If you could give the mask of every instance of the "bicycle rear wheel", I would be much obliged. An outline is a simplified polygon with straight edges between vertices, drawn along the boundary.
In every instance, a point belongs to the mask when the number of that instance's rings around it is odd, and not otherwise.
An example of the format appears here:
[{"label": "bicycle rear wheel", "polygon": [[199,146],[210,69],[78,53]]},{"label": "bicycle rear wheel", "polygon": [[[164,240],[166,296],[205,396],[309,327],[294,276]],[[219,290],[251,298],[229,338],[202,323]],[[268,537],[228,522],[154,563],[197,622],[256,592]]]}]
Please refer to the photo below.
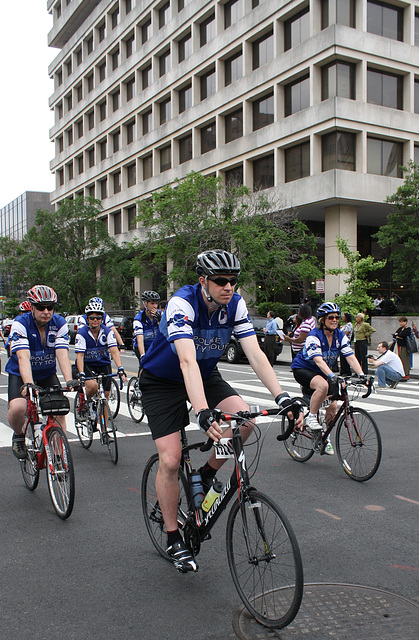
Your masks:
[{"label": "bicycle rear wheel", "polygon": [[[158,454],[154,454],[148,461],[146,465],[143,473],[141,489],[141,499],[143,514],[147,530],[153,544],[162,557],[172,562],[172,558],[166,553],[167,543],[167,533],[162,514],[158,502],[156,490],[156,479],[159,463]],[[189,489],[187,481],[183,471],[179,468],[179,486],[178,521],[179,528],[182,529],[187,517],[188,507],[190,500]]]},{"label": "bicycle rear wheel", "polygon": [[138,385],[138,377],[132,377],[129,381],[127,389],[127,403],[129,412],[131,417],[136,423],[140,423],[144,416],[144,410],[142,402],[142,395]]},{"label": "bicycle rear wheel", "polygon": [[[288,454],[295,460],[302,463],[307,461],[314,455],[313,446],[313,442],[312,435],[306,430],[304,425],[303,431],[293,431],[289,437],[284,441],[284,445]],[[288,427],[288,419],[283,415],[281,425],[281,433],[284,433]],[[301,402],[307,408],[304,414],[306,416],[308,412],[308,404],[304,398],[298,398]]]},{"label": "bicycle rear wheel", "polygon": [[61,519],[65,519],[69,517],[72,511],[74,505],[75,489],[75,483],[74,468],[71,453],[67,439],[62,429],[58,425],[48,428],[47,437],[51,459],[51,467],[47,458],[46,463],[46,468],[48,487],[52,503],[56,512]]},{"label": "bicycle rear wheel", "polygon": [[121,397],[119,385],[119,379],[111,378],[111,386],[108,401],[108,403],[114,420],[117,416],[120,408],[120,397]]},{"label": "bicycle rear wheel", "polygon": [[[102,442],[107,446],[111,461],[116,465],[118,461],[118,448],[115,424],[107,401],[105,401],[100,403],[98,414],[98,425],[101,432]],[[107,411],[107,421],[105,418],[105,406]]]},{"label": "bicycle rear wheel", "polygon": [[257,621],[269,628],[284,628],[295,618],[300,606],[303,592],[303,571],[301,557],[296,537],[286,516],[268,496],[252,489],[243,498],[241,505],[236,499],[229,514],[226,530],[227,555],[230,569],[235,586],[244,605]]},{"label": "bicycle rear wheel", "polygon": [[37,455],[37,448],[35,443],[33,422],[29,422],[26,427],[25,434],[26,457],[24,460],[20,460],[20,465],[23,479],[27,488],[32,491],[36,490],[39,480],[39,475]]},{"label": "bicycle rear wheel", "polygon": [[76,394],[74,401],[74,415],[75,425],[78,437],[82,446],[87,449],[91,446],[93,439],[93,430],[89,416],[90,410],[89,404],[86,404],[86,409],[84,413],[80,410],[80,402],[83,395],[78,391]]},{"label": "bicycle rear wheel", "polygon": [[346,474],[352,479],[359,482],[365,481],[371,478],[376,472],[380,464],[382,453],[382,443],[380,433],[375,421],[364,409],[352,407],[347,419],[344,414],[339,421],[336,432],[336,449],[338,458]]}]

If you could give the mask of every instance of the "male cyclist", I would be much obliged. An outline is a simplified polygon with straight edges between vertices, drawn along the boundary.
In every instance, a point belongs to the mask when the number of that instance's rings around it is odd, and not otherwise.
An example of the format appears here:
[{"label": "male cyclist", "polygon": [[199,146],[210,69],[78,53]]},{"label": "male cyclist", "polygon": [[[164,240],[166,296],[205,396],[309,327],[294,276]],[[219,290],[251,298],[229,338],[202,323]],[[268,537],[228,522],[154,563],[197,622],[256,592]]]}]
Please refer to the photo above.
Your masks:
[{"label": "male cyclist", "polygon": [[[57,293],[51,288],[44,285],[35,285],[27,293],[31,312],[20,315],[14,319],[11,329],[11,338],[10,342],[11,356],[6,365],[6,370],[9,374],[8,383],[8,396],[9,400],[8,421],[14,432],[12,442],[12,449],[15,456],[20,459],[24,459],[26,455],[24,435],[22,431],[24,424],[27,404],[20,391],[22,384],[33,383],[44,388],[60,385],[56,372],[56,361],[58,361],[62,373],[68,385],[71,378],[71,366],[68,355],[69,341],[67,323],[63,317],[54,313],[54,309],[57,302]],[[57,419],[65,431],[65,418],[62,416]]]},{"label": "male cyclist", "polygon": [[[93,297],[88,301],[88,305],[92,303],[99,306],[94,308],[102,309],[103,313],[103,324],[112,330],[116,338],[117,344],[122,352],[126,351],[125,350],[125,345],[122,338],[120,334],[114,325],[113,321],[107,313],[105,312],[104,305],[102,298],[98,297]],[[79,323],[79,327],[87,325],[87,319],[86,313],[80,317]]]},{"label": "male cyclist", "polygon": [[134,319],[133,325],[134,337],[134,351],[140,363],[142,358],[150,346],[157,333],[160,320],[160,314],[158,311],[158,304],[160,300],[159,294],[154,291],[144,291],[141,298],[144,303],[144,309],[137,313]]},{"label": "male cyclist", "polygon": [[[103,303],[91,299],[85,309],[87,324],[80,327],[76,335],[75,345],[76,361],[76,369],[75,373],[83,382],[86,376],[91,377],[95,374],[108,374],[112,373],[110,354],[118,368],[118,375],[125,381],[126,375],[122,365],[115,335],[112,329],[103,324],[104,314]],[[96,392],[98,387],[96,380],[86,380],[86,392],[89,400]],[[104,383],[105,396],[109,397],[111,385],[111,378],[105,378]]]},{"label": "male cyclist", "polygon": [[[182,537],[177,525],[177,510],[179,495],[178,472],[181,456],[179,429],[189,423],[186,401],[190,401],[195,412],[198,426],[216,442],[222,436],[222,429],[213,412],[215,408],[232,413],[248,409],[248,405],[228,383],[223,380],[217,368],[217,364],[234,331],[251,366],[259,378],[270,391],[281,408],[291,405],[289,395],[284,392],[264,353],[260,349],[244,300],[235,290],[240,272],[240,264],[234,254],[217,249],[201,253],[197,259],[196,269],[199,277],[197,285],[185,285],[169,300],[161,320],[156,338],[142,360],[140,383],[144,408],[159,455],[159,468],[156,480],[156,489],[168,536],[166,549],[178,570],[185,571],[198,571],[198,566]],[[213,455],[200,471],[204,484],[209,487],[222,463]],[[226,437],[232,434],[230,429],[225,432]],[[297,423],[303,423],[301,414]]]},{"label": "male cyclist", "polygon": [[[352,369],[360,376],[364,376],[361,366],[353,353],[348,337],[338,328],[341,312],[339,306],[332,302],[324,302],[317,310],[317,317],[319,326],[308,333],[303,349],[296,355],[291,364],[295,380],[303,387],[312,390],[309,413],[305,423],[313,431],[322,429],[317,419],[317,414],[326,397],[332,395],[336,392],[337,374],[332,371],[333,366],[338,360],[341,353],[345,358]],[[337,404],[334,400],[326,410],[326,422],[328,423],[337,412]],[[324,453],[330,455],[334,453],[330,441],[326,446]]]}]

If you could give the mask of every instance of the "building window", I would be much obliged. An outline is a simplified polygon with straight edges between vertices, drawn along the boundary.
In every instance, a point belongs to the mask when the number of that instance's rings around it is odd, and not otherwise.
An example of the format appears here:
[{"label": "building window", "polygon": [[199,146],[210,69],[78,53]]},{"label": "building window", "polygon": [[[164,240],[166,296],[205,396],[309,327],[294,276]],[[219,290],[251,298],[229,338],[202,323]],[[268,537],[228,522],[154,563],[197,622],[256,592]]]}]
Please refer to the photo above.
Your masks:
[{"label": "building window", "polygon": [[152,155],[151,153],[142,158],[143,172],[143,180],[145,180],[152,177],[153,174],[152,169]]},{"label": "building window", "polygon": [[133,187],[136,183],[136,163],[132,163],[126,167],[127,185],[129,187]]},{"label": "building window", "polygon": [[71,162],[66,165],[67,182],[68,181],[72,180],[74,176],[73,171],[73,162]]},{"label": "building window", "polygon": [[180,63],[187,58],[192,54],[192,39],[190,32],[178,41],[178,59]]},{"label": "building window", "polygon": [[101,161],[106,159],[107,157],[107,142],[106,138],[99,142],[99,156]]},{"label": "building window", "polygon": [[80,46],[75,52],[75,56],[76,66],[80,66],[82,62],[82,49]]},{"label": "building window", "polygon": [[73,105],[72,93],[70,92],[66,97],[66,108],[67,112],[71,110]]},{"label": "building window", "polygon": [[116,70],[119,65],[119,47],[118,47],[111,53],[112,69],[112,70]]},{"label": "building window", "polygon": [[98,74],[99,82],[102,82],[106,77],[106,61],[104,61],[98,65]]},{"label": "building window", "polygon": [[216,89],[216,74],[215,68],[203,74],[200,78],[200,91],[201,101],[209,97],[215,93]]},{"label": "building window", "polygon": [[75,123],[76,129],[77,138],[80,139],[83,135],[83,120],[82,118]]},{"label": "building window", "polygon": [[82,174],[84,170],[83,163],[83,155],[81,155],[76,157],[77,169],[78,175]]},{"label": "building window", "polygon": [[226,170],[224,173],[224,177],[225,185],[228,192],[230,189],[239,187],[243,185],[244,181],[243,166],[242,165]]},{"label": "building window", "polygon": [[100,181],[100,195],[101,199],[106,199],[107,197],[107,178],[104,178],[104,179]]},{"label": "building window", "polygon": [[322,136],[322,171],[337,169],[355,171],[355,134],[346,132],[341,132],[338,131]]},{"label": "building window", "polygon": [[113,215],[114,227],[114,235],[120,235],[122,230],[121,225],[121,212],[119,211]]},{"label": "building window", "polygon": [[274,185],[274,154],[272,153],[253,161],[253,190],[257,191],[273,187]]},{"label": "building window", "polygon": [[170,2],[166,2],[163,6],[159,8],[158,12],[159,20],[159,29],[160,29],[166,25],[169,20],[170,16]]},{"label": "building window", "polygon": [[133,99],[133,98],[135,94],[135,81],[134,77],[132,77],[125,83],[126,91],[126,101],[128,102]]},{"label": "building window", "polygon": [[403,9],[375,0],[368,0],[367,5],[367,31],[374,34],[398,40],[403,42]]},{"label": "building window", "polygon": [[143,90],[150,86],[152,81],[152,68],[151,63],[147,65],[147,66],[143,68],[141,72],[142,78],[142,88]]},{"label": "building window", "polygon": [[231,84],[237,80],[242,77],[243,73],[242,68],[242,52],[240,51],[235,54],[229,58],[225,60],[224,66],[225,70],[225,87]]},{"label": "building window", "polygon": [[171,117],[171,102],[170,98],[168,98],[163,101],[159,103],[160,121],[160,125],[165,124]]},{"label": "building window", "polygon": [[63,186],[64,184],[64,173],[63,169],[59,169],[57,172],[57,182],[58,186]]},{"label": "building window", "polygon": [[310,170],[310,146],[308,141],[285,150],[285,182],[289,182],[298,179],[309,176]]},{"label": "building window", "polygon": [[415,80],[414,85],[414,111],[415,113],[419,113],[419,80]]},{"label": "building window", "polygon": [[397,109],[403,109],[403,78],[400,76],[371,69],[368,69],[367,76],[367,101],[370,103]]},{"label": "building window", "polygon": [[213,122],[201,128],[200,132],[201,140],[201,154],[208,152],[216,148],[216,126],[215,122]]},{"label": "building window", "polygon": [[285,117],[309,107],[310,101],[310,80],[308,74],[303,77],[285,86],[284,90],[285,102]]},{"label": "building window", "polygon": [[135,133],[135,120],[132,120],[125,125],[126,131],[126,145],[130,144],[134,141]]},{"label": "building window", "polygon": [[64,149],[63,136],[61,135],[56,138],[56,148],[57,154],[62,153]]},{"label": "building window", "polygon": [[170,49],[168,49],[159,56],[159,77],[161,77],[167,73],[169,71],[170,67]]},{"label": "building window", "polygon": [[415,144],[414,147],[414,162],[419,165],[419,144]]},{"label": "building window", "polygon": [[170,169],[171,169],[171,146],[170,144],[160,149],[160,172],[164,172]]},{"label": "building window", "polygon": [[252,106],[253,118],[253,130],[257,130],[274,122],[274,99],[273,92],[268,95],[258,99],[254,101]]},{"label": "building window", "polygon": [[132,33],[125,41],[125,57],[128,58],[133,54],[134,46],[134,36]]},{"label": "building window", "polygon": [[55,87],[57,88],[62,85],[63,79],[62,70],[59,70],[55,75]]},{"label": "building window", "polygon": [[133,0],[125,0],[125,14],[128,14],[132,9],[132,4]]},{"label": "building window", "polygon": [[89,93],[93,90],[94,86],[94,77],[93,72],[86,76],[86,88],[88,93]]},{"label": "building window", "polygon": [[91,111],[87,113],[87,120],[88,130],[92,130],[94,127],[94,110],[92,109]]},{"label": "building window", "polygon": [[414,42],[415,46],[419,46],[419,12],[416,12],[415,15],[415,22],[414,20],[415,27],[414,32],[415,30]]},{"label": "building window", "polygon": [[215,38],[216,33],[215,14],[213,14],[210,16],[200,24],[200,46],[203,46]]},{"label": "building window", "polygon": [[192,159],[192,135],[191,133],[179,139],[179,160],[180,164],[181,164]]},{"label": "building window", "polygon": [[94,166],[95,162],[95,156],[94,147],[90,147],[86,152],[86,158],[88,167],[91,168]]},{"label": "building window", "polygon": [[112,102],[112,108],[113,112],[115,112],[119,109],[120,105],[120,91],[118,88],[118,90],[111,94]]},{"label": "building window", "polygon": [[398,142],[368,137],[367,142],[367,169],[368,173],[376,174],[386,176],[402,178],[402,171],[400,167],[402,164],[402,143]]},{"label": "building window", "polygon": [[99,119],[101,122],[105,120],[106,118],[106,100],[104,100],[98,105],[99,115]]},{"label": "building window", "polygon": [[238,20],[242,17],[243,13],[243,0],[228,0],[224,6],[224,25],[225,29],[238,22]]},{"label": "building window", "polygon": [[111,17],[111,25],[112,29],[115,29],[119,23],[120,19],[119,8],[119,6],[112,12]]},{"label": "building window", "polygon": [[321,11],[321,28],[324,29],[335,23],[350,27],[355,28],[355,0],[322,0]]},{"label": "building window", "polygon": [[71,127],[66,130],[66,140],[67,146],[69,146],[73,144],[73,128]]},{"label": "building window", "polygon": [[149,17],[141,26],[141,34],[142,44],[143,44],[149,40],[151,36],[151,18]]},{"label": "building window", "polygon": [[76,97],[76,99],[78,103],[82,101],[83,97],[82,83],[78,83],[80,84],[75,87]]},{"label": "building window", "polygon": [[120,170],[112,174],[113,186],[113,193],[116,194],[120,192],[121,190],[121,172]]},{"label": "building window", "polygon": [[103,41],[105,38],[106,34],[106,30],[105,21],[103,21],[97,28],[98,33],[98,37],[99,43]]},{"label": "building window", "polygon": [[112,133],[113,151],[114,153],[120,150],[120,131],[118,128],[118,130]]},{"label": "building window", "polygon": [[56,119],[59,120],[63,117],[63,107],[62,102],[61,102],[56,105]]},{"label": "building window", "polygon": [[143,135],[144,135],[148,133],[152,130],[152,110],[150,109],[142,114],[142,131]]},{"label": "building window", "polygon": [[179,104],[179,113],[182,113],[188,109],[192,106],[192,86],[190,82],[189,84],[179,90],[178,94]]},{"label": "building window", "polygon": [[87,55],[91,54],[93,51],[93,35],[88,36],[85,41]]},{"label": "building window", "polygon": [[322,100],[338,96],[351,99],[355,99],[355,65],[348,63],[339,61],[335,61],[327,65],[322,68],[322,86],[321,90],[322,96]]},{"label": "building window", "polygon": [[72,62],[71,57],[65,64],[67,78],[71,75],[72,71]]},{"label": "building window", "polygon": [[127,213],[128,223],[128,229],[131,230],[136,228],[136,222],[137,212],[136,207],[137,206],[133,205],[131,206],[126,209]]},{"label": "building window", "polygon": [[243,110],[244,109],[240,108],[229,114],[224,117],[225,125],[225,142],[227,143],[243,136]]},{"label": "building window", "polygon": [[265,64],[273,59],[274,51],[273,32],[270,32],[252,43],[252,66],[253,70],[254,70]]},{"label": "building window", "polygon": [[285,51],[291,49],[309,38],[310,33],[309,16],[309,9],[308,7],[295,15],[284,23],[284,45]]}]

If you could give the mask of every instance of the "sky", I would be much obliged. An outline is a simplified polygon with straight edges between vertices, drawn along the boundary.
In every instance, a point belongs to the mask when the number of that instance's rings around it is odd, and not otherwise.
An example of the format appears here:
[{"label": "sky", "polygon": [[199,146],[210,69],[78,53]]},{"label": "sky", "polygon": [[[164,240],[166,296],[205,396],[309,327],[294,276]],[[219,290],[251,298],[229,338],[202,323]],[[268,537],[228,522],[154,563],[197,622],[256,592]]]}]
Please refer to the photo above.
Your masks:
[{"label": "sky", "polygon": [[17,0],[13,2],[6,0],[0,0],[0,209],[26,191],[53,191],[55,182],[48,165],[54,156],[54,146],[49,140],[49,131],[54,122],[53,115],[48,106],[49,97],[53,92],[53,82],[48,75],[48,66],[60,50],[48,47],[48,33],[52,27],[52,17],[47,12],[47,0]]}]

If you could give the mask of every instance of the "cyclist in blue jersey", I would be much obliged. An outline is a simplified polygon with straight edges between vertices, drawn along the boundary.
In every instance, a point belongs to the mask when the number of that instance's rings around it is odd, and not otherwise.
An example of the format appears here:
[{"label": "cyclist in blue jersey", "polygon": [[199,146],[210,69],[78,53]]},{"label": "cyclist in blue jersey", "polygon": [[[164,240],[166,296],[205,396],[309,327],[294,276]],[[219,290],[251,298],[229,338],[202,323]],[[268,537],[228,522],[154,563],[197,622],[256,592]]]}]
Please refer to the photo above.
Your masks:
[{"label": "cyclist in blue jersey", "polygon": [[[317,419],[317,414],[322,404],[328,396],[332,396],[336,391],[337,374],[332,370],[341,355],[345,357],[348,363],[355,373],[363,377],[364,373],[352,350],[348,337],[338,328],[341,312],[339,306],[333,302],[324,302],[317,310],[317,317],[319,326],[308,333],[303,349],[296,355],[291,364],[291,368],[297,382],[304,388],[312,390],[309,413],[306,419],[307,426],[313,431],[322,429]],[[335,400],[326,408],[326,422],[328,423],[337,411],[337,404]],[[324,451],[328,454],[334,454],[331,444]]]},{"label": "cyclist in blue jersey", "polygon": [[160,295],[154,291],[143,291],[141,298],[144,303],[144,309],[137,313],[133,320],[134,342],[134,351],[140,363],[142,358],[150,346],[157,333],[160,320],[160,314],[158,311],[158,304],[160,300]]},{"label": "cyclist in blue jersey", "polygon": [[[233,331],[238,338],[251,366],[259,378],[272,394],[280,408],[291,405],[290,396],[284,392],[264,353],[260,349],[244,300],[235,290],[240,272],[240,263],[234,255],[226,251],[215,249],[199,254],[196,265],[199,281],[196,285],[184,286],[169,300],[162,317],[156,337],[142,360],[142,368],[139,381],[144,407],[159,456],[159,467],[156,480],[156,490],[167,532],[167,550],[177,568],[183,571],[198,571],[198,566],[182,537],[177,524],[177,510],[179,495],[178,471],[181,455],[179,429],[189,423],[186,400],[191,402],[199,428],[215,441],[220,440],[222,429],[213,412],[215,408],[232,413],[248,409],[248,405],[228,383],[223,380],[217,368],[217,364],[225,349]],[[200,471],[205,488],[209,488],[222,462],[213,455]],[[232,434],[230,429],[225,432],[226,437]],[[247,428],[245,437],[250,433],[251,429]],[[302,413],[297,422],[302,423]]]},{"label": "cyclist in blue jersey", "polygon": [[[87,325],[81,326],[77,332],[75,342],[76,364],[74,373],[82,380],[95,374],[112,374],[110,354],[118,368],[118,374],[122,380],[126,381],[126,375],[122,365],[115,335],[111,328],[103,324],[104,315],[103,304],[97,301],[90,300],[85,309]],[[87,396],[89,400],[96,393],[98,386],[94,379],[85,381]],[[111,385],[111,378],[105,378],[104,383],[105,396],[109,397]]]},{"label": "cyclist in blue jersey", "polygon": [[[102,323],[113,331],[118,345],[121,352],[125,352],[125,345],[122,338],[120,334],[114,325],[114,323],[110,316],[105,312],[104,305],[102,298],[98,297],[94,297],[88,300],[88,304],[96,304],[100,307],[103,312],[103,319]],[[79,327],[87,325],[87,318],[86,313],[80,317],[79,322]]]},{"label": "cyclist in blue jersey", "polygon": [[[5,368],[9,375],[8,382],[8,397],[9,401],[8,422],[14,431],[12,443],[12,449],[15,456],[20,459],[24,459],[26,455],[24,436],[22,432],[25,419],[26,407],[26,402],[20,390],[25,383],[34,383],[44,388],[51,387],[60,383],[56,374],[56,361],[58,361],[61,371],[68,387],[71,377],[71,366],[68,355],[69,345],[69,340],[67,323],[63,317],[54,313],[54,309],[57,302],[57,293],[51,288],[44,285],[36,285],[28,291],[28,298],[31,308],[31,312],[22,314],[14,319],[11,329],[10,347],[11,355]],[[56,418],[65,431],[65,417],[61,416]]]}]

